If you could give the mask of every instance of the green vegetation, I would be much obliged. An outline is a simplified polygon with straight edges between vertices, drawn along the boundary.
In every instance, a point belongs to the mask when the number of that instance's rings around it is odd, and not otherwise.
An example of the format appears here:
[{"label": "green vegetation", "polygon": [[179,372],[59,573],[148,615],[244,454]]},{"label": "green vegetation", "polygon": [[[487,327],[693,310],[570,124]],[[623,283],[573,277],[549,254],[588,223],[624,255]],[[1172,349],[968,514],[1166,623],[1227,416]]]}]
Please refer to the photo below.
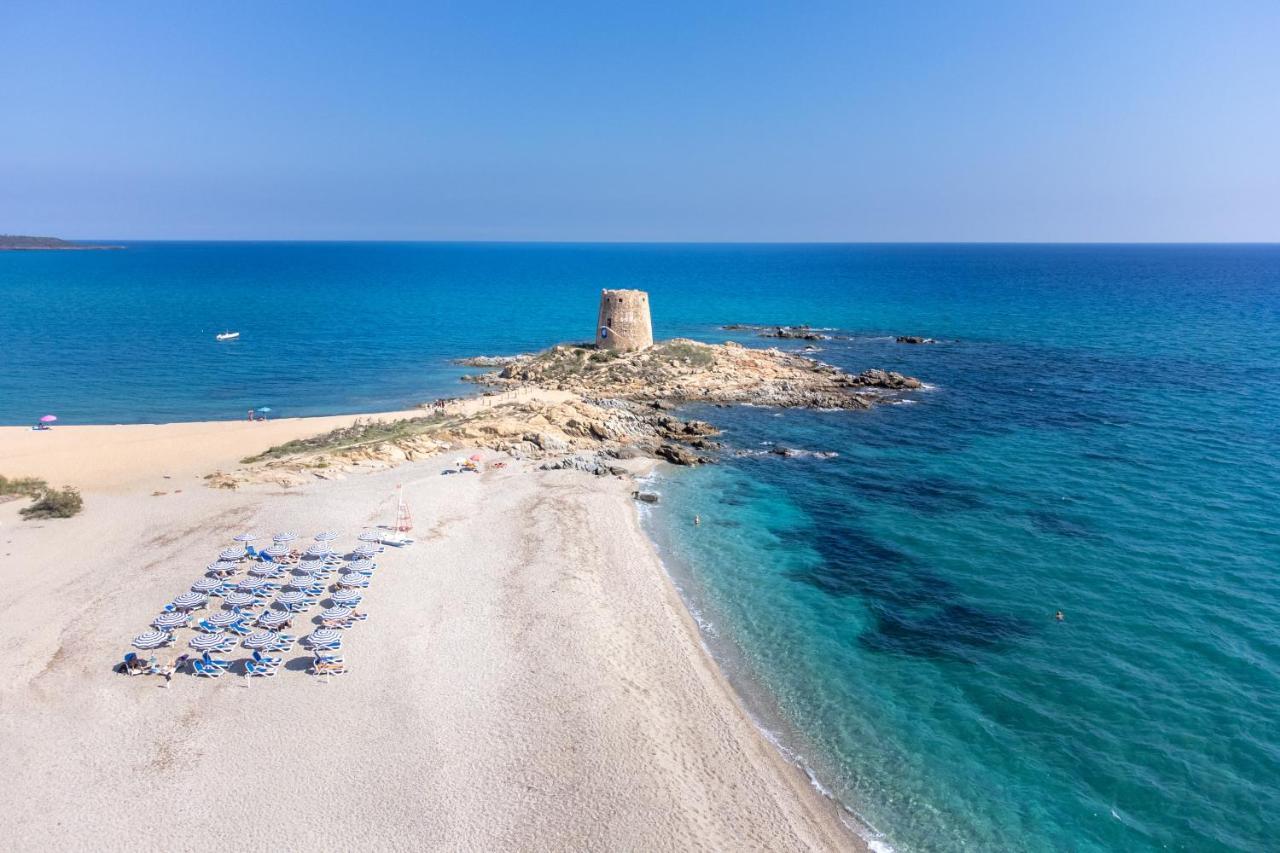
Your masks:
[{"label": "green vegetation", "polygon": [[708,346],[702,346],[688,342],[666,342],[654,346],[651,351],[656,358],[663,361],[686,361],[694,367],[710,367],[714,362],[714,356],[712,348]]},{"label": "green vegetation", "polygon": [[436,414],[431,416],[392,421],[373,420],[363,421],[358,419],[349,427],[340,427],[322,435],[292,441],[272,447],[259,454],[241,459],[242,464],[248,464],[295,455],[347,449],[361,445],[403,439],[419,435],[440,425],[443,416]]},{"label": "green vegetation", "polygon": [[37,478],[8,478],[0,475],[0,497],[27,497],[36,499],[31,505],[18,511],[24,519],[69,518],[80,512],[83,507],[83,499],[77,490],[69,486],[59,489],[51,489],[45,480]]},{"label": "green vegetation", "polygon": [[20,515],[27,520],[55,518],[69,518],[79,513],[83,508],[83,500],[79,492],[73,487],[68,486],[58,490],[50,490],[45,493],[31,505],[20,510]]},{"label": "green vegetation", "polygon": [[34,498],[38,497],[48,490],[47,482],[38,478],[10,478],[0,475],[0,496],[29,497]]}]

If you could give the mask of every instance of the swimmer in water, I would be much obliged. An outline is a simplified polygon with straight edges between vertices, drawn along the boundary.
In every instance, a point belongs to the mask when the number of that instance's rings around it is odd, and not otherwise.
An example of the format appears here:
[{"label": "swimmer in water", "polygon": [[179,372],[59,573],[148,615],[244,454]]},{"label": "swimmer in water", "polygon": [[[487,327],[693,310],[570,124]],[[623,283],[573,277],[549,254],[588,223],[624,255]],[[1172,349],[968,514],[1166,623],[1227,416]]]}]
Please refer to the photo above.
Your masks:
[{"label": "swimmer in water", "polygon": [[700,517],[700,515],[695,515],[694,520],[695,527],[696,526],[700,526],[701,522]]},{"label": "swimmer in water", "polygon": [[1055,619],[1060,622],[1065,620],[1064,614],[1062,610],[1058,610],[1055,615]]}]

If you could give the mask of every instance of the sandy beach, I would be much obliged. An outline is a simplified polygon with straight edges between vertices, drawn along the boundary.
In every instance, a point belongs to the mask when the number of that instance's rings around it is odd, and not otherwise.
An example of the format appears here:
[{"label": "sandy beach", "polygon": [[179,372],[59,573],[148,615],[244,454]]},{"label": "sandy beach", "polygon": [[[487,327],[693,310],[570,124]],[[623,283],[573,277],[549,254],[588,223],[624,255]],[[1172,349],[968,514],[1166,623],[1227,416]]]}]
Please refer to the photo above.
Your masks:
[{"label": "sandy beach", "polygon": [[[763,739],[698,641],[696,629],[637,522],[629,479],[534,469],[525,462],[470,475],[440,476],[447,457],[287,489],[262,484],[233,491],[206,488],[202,476],[273,444],[351,423],[344,418],[138,426],[62,427],[46,433],[0,428],[0,474],[38,476],[84,489],[86,510],[71,520],[20,522],[17,502],[0,504],[0,618],[6,649],[0,660],[0,773],[11,782],[0,830],[11,849],[77,848],[195,850],[211,843],[292,849],[320,845],[385,849],[861,849],[834,809]],[[361,527],[391,522],[396,485],[402,485],[415,517],[416,545],[386,552],[361,608],[370,618],[347,631],[342,650],[351,672],[328,680],[309,676],[300,646],[272,679],[175,677],[167,689],[157,677],[127,677],[111,671],[134,636],[242,530],[341,531],[349,548]],[[156,652],[163,660],[181,654],[192,631],[182,630],[176,647]]]}]

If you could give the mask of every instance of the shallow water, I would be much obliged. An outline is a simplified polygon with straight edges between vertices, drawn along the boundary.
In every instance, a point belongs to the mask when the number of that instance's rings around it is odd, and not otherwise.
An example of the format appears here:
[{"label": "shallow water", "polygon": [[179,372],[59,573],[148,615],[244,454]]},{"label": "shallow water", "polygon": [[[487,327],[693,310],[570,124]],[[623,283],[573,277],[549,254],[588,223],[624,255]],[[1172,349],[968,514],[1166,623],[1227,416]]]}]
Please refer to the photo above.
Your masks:
[{"label": "shallow water", "polygon": [[[420,244],[138,244],[121,253],[0,254],[1,422],[23,424],[48,411],[71,423],[235,417],[267,404],[280,416],[392,408],[441,394],[463,393],[451,357],[519,351],[590,336],[600,286],[650,289],[657,334],[763,342],[716,328],[728,322],[803,322],[840,329],[851,339],[822,342],[819,357],[852,370],[879,365],[921,376],[933,389],[871,412],[782,412],[751,408],[693,411],[727,428],[724,463],[662,478],[663,502],[648,513],[650,529],[717,651],[765,724],[813,768],[821,782],[902,850],[1267,850],[1280,834],[1280,536],[1275,532],[1280,485],[1280,247],[594,246],[459,246]],[[839,453],[836,458],[782,458],[766,452],[776,445]],[[896,333],[932,335],[939,345],[896,345]],[[233,345],[211,340],[225,326],[244,333]]]}]

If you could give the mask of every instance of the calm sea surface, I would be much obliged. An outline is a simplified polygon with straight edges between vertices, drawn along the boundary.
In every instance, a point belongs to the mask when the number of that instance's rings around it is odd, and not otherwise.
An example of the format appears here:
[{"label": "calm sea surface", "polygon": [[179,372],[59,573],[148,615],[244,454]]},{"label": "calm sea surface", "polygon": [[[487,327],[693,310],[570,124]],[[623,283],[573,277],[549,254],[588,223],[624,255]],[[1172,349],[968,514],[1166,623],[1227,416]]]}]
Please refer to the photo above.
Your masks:
[{"label": "calm sea surface", "polygon": [[[694,411],[726,428],[724,464],[658,478],[663,498],[645,520],[716,652],[762,722],[833,793],[900,850],[1269,850],[1280,844],[1280,246],[573,246],[401,244],[135,244],[124,252],[0,253],[0,422],[20,425],[52,412],[65,424],[236,418],[267,405],[279,416],[391,409],[443,394],[464,394],[452,357],[533,350],[555,340],[590,338],[599,287],[640,287],[651,291],[657,335],[765,343],[716,328],[725,323],[811,323],[850,337],[821,343],[818,357],[851,370],[877,366],[909,372],[931,384],[908,403],[865,412]],[[929,334],[942,343],[915,347],[893,343],[892,334]],[[840,455],[784,458],[767,452],[778,446]],[[240,330],[241,340],[217,345],[214,332]]]}]

